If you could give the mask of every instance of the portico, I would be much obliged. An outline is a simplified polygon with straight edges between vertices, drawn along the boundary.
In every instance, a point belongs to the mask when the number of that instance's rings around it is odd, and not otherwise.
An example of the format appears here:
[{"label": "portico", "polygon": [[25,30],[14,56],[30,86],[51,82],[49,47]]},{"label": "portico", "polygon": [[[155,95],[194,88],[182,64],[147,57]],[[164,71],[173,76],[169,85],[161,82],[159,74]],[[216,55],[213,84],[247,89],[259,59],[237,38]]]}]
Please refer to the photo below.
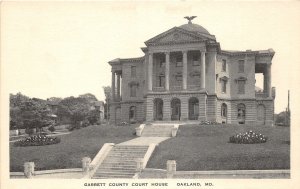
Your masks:
[{"label": "portico", "polygon": [[[148,92],[163,91],[167,92],[172,91],[186,91],[191,85],[193,88],[198,85],[198,89],[205,89],[205,80],[206,76],[205,67],[205,56],[206,52],[202,50],[184,50],[180,51],[153,52],[148,52],[148,72],[147,76],[148,84]],[[189,77],[189,73],[191,78],[199,78],[199,82],[195,83]],[[173,75],[169,76],[172,71]],[[189,84],[188,79],[190,79],[190,83]],[[172,84],[170,89],[170,83]]]}]

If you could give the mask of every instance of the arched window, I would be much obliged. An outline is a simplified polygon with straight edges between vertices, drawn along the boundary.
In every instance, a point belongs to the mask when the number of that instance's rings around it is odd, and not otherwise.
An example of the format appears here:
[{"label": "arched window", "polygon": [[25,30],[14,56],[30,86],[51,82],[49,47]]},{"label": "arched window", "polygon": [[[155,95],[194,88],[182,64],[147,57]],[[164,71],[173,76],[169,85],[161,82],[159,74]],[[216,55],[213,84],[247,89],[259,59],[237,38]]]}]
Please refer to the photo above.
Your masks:
[{"label": "arched window", "polygon": [[227,116],[227,106],[224,102],[221,106],[221,116],[224,118],[228,117]]},{"label": "arched window", "polygon": [[158,98],[157,98],[155,99],[154,100],[154,112],[153,110],[154,116],[154,120],[163,120],[163,100]]},{"label": "arched window", "polygon": [[131,106],[129,110],[129,117],[130,121],[131,121],[135,120],[136,114],[136,107],[135,106]]},{"label": "arched window", "polygon": [[197,120],[199,115],[199,100],[195,97],[191,97],[189,100],[189,119],[192,120]]},{"label": "arched window", "polygon": [[238,104],[237,109],[237,115],[238,121],[240,124],[244,124],[245,123],[246,111],[246,107],[245,105],[241,103],[242,104]]}]

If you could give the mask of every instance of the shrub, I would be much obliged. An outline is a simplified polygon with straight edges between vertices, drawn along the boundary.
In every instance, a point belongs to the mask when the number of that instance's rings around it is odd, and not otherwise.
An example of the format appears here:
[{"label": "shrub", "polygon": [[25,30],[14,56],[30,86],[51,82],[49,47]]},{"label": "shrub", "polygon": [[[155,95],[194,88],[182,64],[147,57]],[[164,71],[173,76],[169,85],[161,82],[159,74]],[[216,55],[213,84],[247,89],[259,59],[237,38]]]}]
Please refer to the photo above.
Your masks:
[{"label": "shrub", "polygon": [[60,138],[56,137],[49,137],[45,135],[33,135],[33,136],[25,138],[26,139],[20,140],[14,143],[14,146],[19,146],[23,147],[30,146],[39,146],[55,144],[60,142]]},{"label": "shrub", "polygon": [[47,129],[51,132],[54,132],[55,131],[55,127],[52,125]]},{"label": "shrub", "polygon": [[234,136],[232,136],[229,138],[229,142],[231,143],[246,144],[264,143],[267,141],[267,137],[262,134],[259,134],[254,132],[250,130],[251,131],[249,131],[245,133],[244,134],[240,133]]},{"label": "shrub", "polygon": [[201,120],[200,125],[216,125],[220,124],[220,123],[213,121],[202,121]]},{"label": "shrub", "polygon": [[33,128],[26,128],[25,131],[26,134],[31,135],[35,133],[33,132],[35,132]]}]

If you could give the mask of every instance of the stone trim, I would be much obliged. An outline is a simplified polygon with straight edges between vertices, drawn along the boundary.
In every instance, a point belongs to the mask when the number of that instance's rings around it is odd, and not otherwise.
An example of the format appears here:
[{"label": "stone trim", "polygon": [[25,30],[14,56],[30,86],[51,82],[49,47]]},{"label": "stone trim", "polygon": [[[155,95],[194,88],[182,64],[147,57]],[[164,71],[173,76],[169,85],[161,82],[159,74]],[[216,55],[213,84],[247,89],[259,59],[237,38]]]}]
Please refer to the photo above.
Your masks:
[{"label": "stone trim", "polygon": [[253,51],[242,51],[232,52],[224,50],[221,50],[220,53],[220,55],[236,56],[249,55],[259,56],[263,57],[265,56],[269,57],[267,56],[273,57],[275,53],[276,52],[269,52],[271,51],[267,52]]}]

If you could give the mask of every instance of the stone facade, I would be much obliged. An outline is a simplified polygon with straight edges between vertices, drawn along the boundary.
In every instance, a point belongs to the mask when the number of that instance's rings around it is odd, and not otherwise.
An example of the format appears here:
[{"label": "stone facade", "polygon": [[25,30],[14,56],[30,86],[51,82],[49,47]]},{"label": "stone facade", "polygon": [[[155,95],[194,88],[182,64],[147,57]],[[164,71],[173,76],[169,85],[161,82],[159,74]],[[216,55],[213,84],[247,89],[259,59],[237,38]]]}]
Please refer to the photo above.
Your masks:
[{"label": "stone facade", "polygon": [[[254,51],[250,50],[244,51],[233,51],[221,50],[220,45],[216,40],[215,36],[199,25],[190,22],[179,27],[175,27],[146,41],[146,47],[141,48],[145,55],[138,58],[116,59],[109,62],[112,69],[112,102],[110,106],[110,122],[114,124],[122,122],[150,122],[158,120],[165,121],[179,120],[183,121],[187,120],[214,121],[222,123],[273,125],[275,90],[271,85],[271,71],[272,59],[275,53],[272,49]],[[264,85],[263,90],[259,92],[255,91],[255,73],[262,73],[264,77]]]}]

